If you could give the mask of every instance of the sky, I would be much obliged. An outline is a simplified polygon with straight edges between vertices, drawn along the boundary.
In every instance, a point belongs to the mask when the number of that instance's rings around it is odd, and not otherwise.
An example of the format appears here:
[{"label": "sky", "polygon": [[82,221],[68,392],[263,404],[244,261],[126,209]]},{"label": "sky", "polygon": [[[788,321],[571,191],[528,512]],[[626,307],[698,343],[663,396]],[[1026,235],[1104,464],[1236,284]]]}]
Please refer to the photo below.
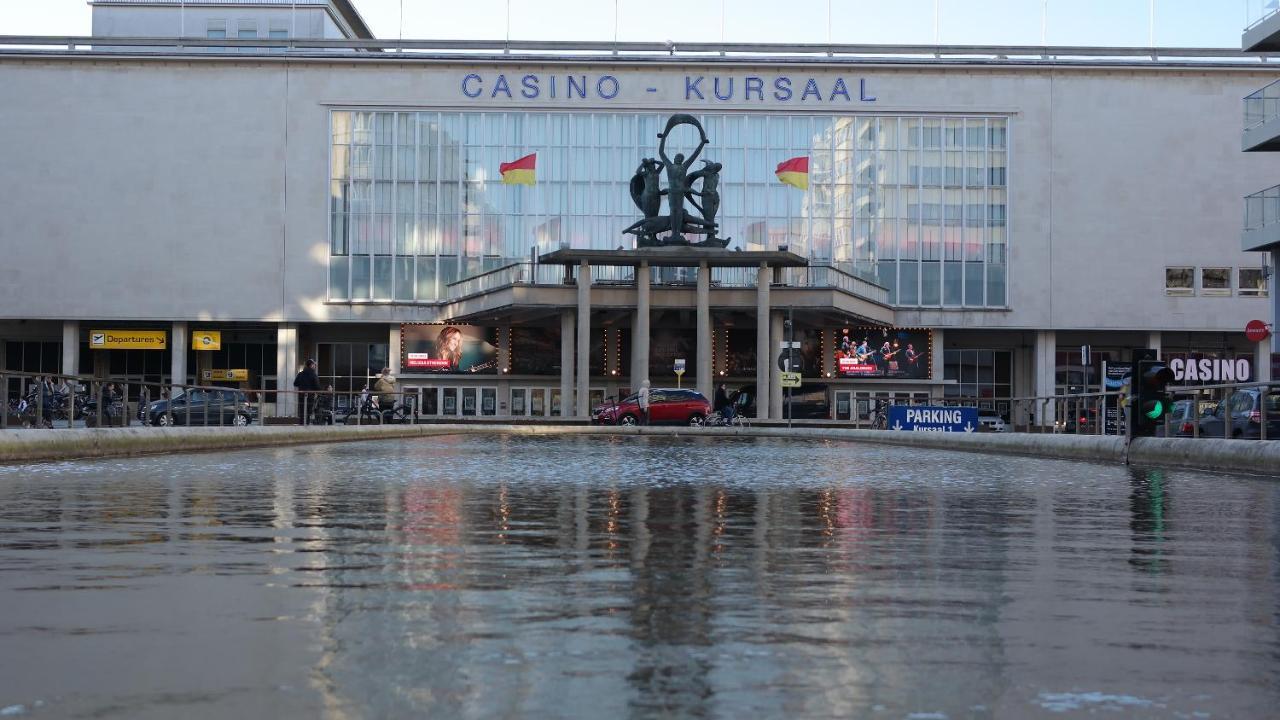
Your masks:
[{"label": "sky", "polygon": [[[379,38],[585,40],[779,42],[1012,45],[1065,45],[1148,46],[1153,36],[1156,47],[1239,47],[1243,28],[1266,11],[1269,0],[1154,0],[1154,24],[1151,0],[483,0],[353,0],[356,7]],[[90,10],[86,0],[0,0],[0,35],[89,35]]]}]

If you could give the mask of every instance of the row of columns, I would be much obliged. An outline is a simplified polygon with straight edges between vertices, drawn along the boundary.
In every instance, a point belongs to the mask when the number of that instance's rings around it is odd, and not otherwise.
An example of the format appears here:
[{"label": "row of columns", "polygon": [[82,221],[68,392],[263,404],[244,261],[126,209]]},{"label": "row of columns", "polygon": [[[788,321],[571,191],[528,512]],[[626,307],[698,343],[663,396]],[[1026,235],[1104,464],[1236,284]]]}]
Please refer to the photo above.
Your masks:
[{"label": "row of columns", "polygon": [[[585,260],[577,266],[577,309],[561,311],[561,401],[568,407],[569,398],[574,398],[573,414],[582,417],[589,416],[590,367],[591,267]],[[756,381],[758,417],[769,417],[771,408],[778,414],[781,407],[781,387],[770,344],[771,336],[775,345],[782,340],[782,314],[770,308],[770,268],[763,262],[758,269],[757,296],[757,356],[763,360],[757,363]],[[705,261],[698,265],[696,292],[696,390],[708,398],[713,397],[715,380],[712,359],[712,336],[710,302],[711,269]],[[631,351],[631,382],[637,388],[649,377],[651,298],[650,264],[642,261],[636,270],[636,308],[634,312]]]}]

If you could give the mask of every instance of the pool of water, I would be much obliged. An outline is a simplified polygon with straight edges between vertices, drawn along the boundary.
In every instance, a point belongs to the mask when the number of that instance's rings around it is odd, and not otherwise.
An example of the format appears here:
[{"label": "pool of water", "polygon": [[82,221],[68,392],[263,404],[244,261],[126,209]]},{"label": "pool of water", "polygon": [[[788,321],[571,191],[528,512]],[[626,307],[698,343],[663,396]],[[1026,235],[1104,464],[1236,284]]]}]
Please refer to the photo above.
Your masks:
[{"label": "pool of water", "polygon": [[917,718],[1125,716],[1184,718],[1273,716],[1280,700],[1277,564],[1278,483],[1259,478],[819,441],[638,437],[500,438],[471,436],[0,468],[0,717],[494,717]]}]

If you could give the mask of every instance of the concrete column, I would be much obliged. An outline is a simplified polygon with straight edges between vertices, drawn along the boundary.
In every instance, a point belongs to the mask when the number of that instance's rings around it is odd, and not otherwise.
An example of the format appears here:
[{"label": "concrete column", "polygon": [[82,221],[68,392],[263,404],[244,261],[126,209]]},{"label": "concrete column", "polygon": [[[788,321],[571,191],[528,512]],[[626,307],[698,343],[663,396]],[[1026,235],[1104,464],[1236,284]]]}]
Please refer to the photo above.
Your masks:
[{"label": "concrete column", "polygon": [[636,271],[636,290],[637,298],[635,316],[632,328],[631,346],[631,371],[630,384],[632,392],[638,391],[644,380],[649,378],[650,328],[650,270],[647,262],[642,262]]},{"label": "concrete column", "polygon": [[402,364],[401,360],[402,354],[400,324],[390,324],[388,340],[389,338],[388,366],[391,370],[394,376],[399,376],[402,372]]},{"label": "concrete column", "polygon": [[1147,347],[1155,350],[1157,360],[1162,357],[1162,331],[1149,331],[1148,334]]},{"label": "concrete column", "polygon": [[61,373],[68,375],[80,375],[79,360],[79,351],[80,325],[78,321],[64,321],[62,331],[62,350]]},{"label": "concrete column", "polygon": [[781,371],[777,362],[778,355],[781,351],[781,343],[786,340],[784,329],[784,312],[780,310],[773,310],[770,314],[770,332],[772,340],[765,358],[769,369],[769,376],[770,418],[781,419],[785,417],[783,405],[783,392],[780,382]]},{"label": "concrete column", "polygon": [[190,342],[188,326],[187,322],[173,322],[170,334],[171,368],[170,367],[171,382],[176,385],[186,385],[187,362],[186,358]]},{"label": "concrete column", "polygon": [[[934,381],[943,380],[945,373],[945,331],[941,329],[934,329],[931,334],[932,338],[930,365],[930,379]],[[944,396],[944,391],[936,385],[930,388],[931,398]]]},{"label": "concrete column", "polygon": [[772,277],[771,269],[764,263],[760,264],[757,279],[757,329],[756,356],[756,406],[758,419],[768,419],[771,397],[768,391],[771,365],[770,338],[770,284]]},{"label": "concrete column", "polygon": [[[277,353],[276,364],[277,388],[280,390],[293,391],[292,384],[294,377],[300,368],[297,323],[279,323],[277,327]],[[276,401],[276,415],[285,416],[295,415],[297,407],[294,396],[290,393],[284,393],[271,397],[265,397],[266,402]]]},{"label": "concrete column", "polygon": [[561,314],[561,375],[560,382],[561,404],[561,416],[572,414],[572,405],[574,382],[574,349],[575,327],[575,311],[571,309],[562,309]]},{"label": "concrete column", "polygon": [[1270,295],[1272,307],[1271,317],[1272,333],[1270,340],[1270,353],[1280,353],[1280,282],[1277,277],[1280,272],[1280,247],[1271,251],[1271,276],[1267,282],[1268,291]]},{"label": "concrete column", "polygon": [[714,379],[712,357],[712,337],[710,309],[710,281],[711,271],[706,262],[700,262],[698,270],[696,304],[696,351],[697,355],[696,380],[696,389],[708,399],[713,399]]},{"label": "concrete column", "polygon": [[[1052,331],[1037,331],[1036,336],[1034,371],[1035,382],[1034,391],[1034,396],[1053,396],[1056,391],[1056,333]],[[1035,411],[1037,422],[1041,427],[1052,426],[1054,419],[1052,407],[1037,401]]]},{"label": "concrete column", "polygon": [[1273,380],[1271,373],[1269,352],[1271,344],[1269,340],[1265,340],[1260,342],[1256,343],[1253,364],[1255,369],[1254,374],[1254,380],[1258,382],[1269,382]]},{"label": "concrete column", "polygon": [[578,302],[577,315],[577,391],[575,415],[579,417],[590,417],[589,397],[590,373],[590,342],[591,338],[590,325],[591,308],[590,301],[591,270],[589,264],[584,261],[579,265],[577,283],[577,298]]}]

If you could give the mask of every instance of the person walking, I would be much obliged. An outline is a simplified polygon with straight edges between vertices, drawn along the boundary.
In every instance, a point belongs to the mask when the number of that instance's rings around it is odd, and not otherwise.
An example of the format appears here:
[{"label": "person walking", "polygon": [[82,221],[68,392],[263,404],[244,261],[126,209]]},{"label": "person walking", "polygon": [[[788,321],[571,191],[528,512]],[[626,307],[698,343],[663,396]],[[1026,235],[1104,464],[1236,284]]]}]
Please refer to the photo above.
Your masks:
[{"label": "person walking", "polygon": [[640,420],[640,424],[645,426],[649,425],[650,417],[650,381],[646,378],[643,382],[638,394],[638,402],[641,416]]},{"label": "person walking", "polygon": [[299,393],[298,405],[299,419],[304,425],[309,423],[310,411],[314,406],[315,401],[313,393],[320,390],[320,386],[316,369],[316,360],[308,359],[293,381],[293,386]]},{"label": "person walking", "polygon": [[729,404],[729,399],[725,383],[721,383],[717,388],[714,394],[713,403],[713,411],[719,413],[723,417]]}]

